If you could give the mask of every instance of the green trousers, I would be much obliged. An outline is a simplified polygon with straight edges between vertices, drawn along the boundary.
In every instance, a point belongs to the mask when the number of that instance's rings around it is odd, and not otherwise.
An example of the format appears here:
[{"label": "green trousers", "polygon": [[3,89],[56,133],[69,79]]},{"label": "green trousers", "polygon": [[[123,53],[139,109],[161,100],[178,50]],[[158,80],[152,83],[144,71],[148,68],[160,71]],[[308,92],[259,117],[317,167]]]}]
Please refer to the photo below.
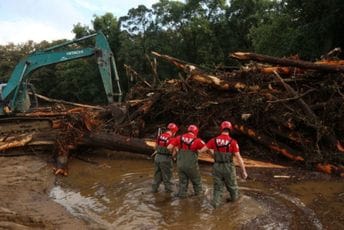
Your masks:
[{"label": "green trousers", "polygon": [[199,195],[202,191],[202,187],[201,178],[198,162],[198,158],[197,154],[189,150],[180,150],[177,157],[177,164],[179,179],[179,187],[178,196],[183,198],[187,196],[187,192],[189,181],[190,180],[193,186],[194,192],[195,195]]},{"label": "green trousers", "polygon": [[223,188],[225,186],[230,195],[230,200],[233,201],[237,200],[239,193],[236,177],[236,171],[235,167],[233,163],[214,163],[213,168],[213,177],[214,187],[212,204],[214,207],[218,207],[222,198]]},{"label": "green trousers", "polygon": [[165,189],[166,192],[171,192],[173,191],[172,187],[173,185],[171,181],[172,180],[173,164],[172,157],[167,155],[156,154],[154,164],[154,178],[152,186],[152,192],[158,192],[159,187],[162,182],[163,182]]}]

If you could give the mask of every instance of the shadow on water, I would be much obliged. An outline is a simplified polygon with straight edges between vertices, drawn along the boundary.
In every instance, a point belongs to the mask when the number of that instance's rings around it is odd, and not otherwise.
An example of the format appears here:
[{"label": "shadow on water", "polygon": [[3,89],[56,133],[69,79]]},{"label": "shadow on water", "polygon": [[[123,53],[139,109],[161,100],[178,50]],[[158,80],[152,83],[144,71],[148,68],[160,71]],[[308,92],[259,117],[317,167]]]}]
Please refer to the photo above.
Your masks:
[{"label": "shadow on water", "polygon": [[[237,202],[231,203],[226,203],[227,193],[223,195],[223,205],[217,209],[213,209],[209,203],[212,196],[212,189],[211,166],[201,165],[204,195],[197,197],[191,195],[192,189],[191,184],[189,189],[190,195],[187,199],[179,199],[170,194],[164,192],[161,184],[159,193],[154,194],[150,192],[153,175],[153,161],[142,159],[105,159],[97,158],[98,164],[89,164],[82,161],[72,160],[70,166],[74,171],[66,178],[58,179],[56,185],[51,191],[50,196],[74,215],[84,220],[96,229],[102,228],[107,229],[323,229],[322,224],[313,210],[305,205],[301,200],[288,194],[280,192],[265,184],[255,181],[239,181],[241,196]],[[177,175],[174,171],[174,183],[177,184]]]}]

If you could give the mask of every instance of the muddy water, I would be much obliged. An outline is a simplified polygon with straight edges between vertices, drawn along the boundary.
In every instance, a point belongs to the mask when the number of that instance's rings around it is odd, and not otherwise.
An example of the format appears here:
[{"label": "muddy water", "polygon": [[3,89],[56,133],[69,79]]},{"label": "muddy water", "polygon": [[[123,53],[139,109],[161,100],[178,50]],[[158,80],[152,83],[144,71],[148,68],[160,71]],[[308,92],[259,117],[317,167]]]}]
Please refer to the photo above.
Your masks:
[{"label": "muddy water", "polygon": [[[153,195],[150,191],[153,174],[153,162],[146,159],[108,159],[92,158],[93,164],[75,159],[70,164],[72,172],[67,178],[59,179],[50,194],[53,199],[62,205],[74,215],[89,223],[90,228],[99,229],[341,229],[344,225],[342,217],[327,219],[326,215],[332,215],[327,213],[337,209],[339,215],[343,214],[344,195],[344,189],[342,181],[327,181],[322,184],[318,182],[307,181],[291,183],[280,188],[278,181],[273,185],[263,181],[255,180],[239,181],[241,197],[236,203],[226,203],[227,193],[224,194],[222,206],[215,210],[211,207],[210,202],[212,191],[211,167],[207,165],[201,166],[204,195],[199,197],[191,196],[192,187],[189,188],[190,196],[182,200],[164,192],[161,185],[159,193]],[[177,184],[177,175],[175,171],[173,181]],[[267,176],[254,173],[257,178]],[[324,198],[325,196],[328,202],[323,202]]]}]

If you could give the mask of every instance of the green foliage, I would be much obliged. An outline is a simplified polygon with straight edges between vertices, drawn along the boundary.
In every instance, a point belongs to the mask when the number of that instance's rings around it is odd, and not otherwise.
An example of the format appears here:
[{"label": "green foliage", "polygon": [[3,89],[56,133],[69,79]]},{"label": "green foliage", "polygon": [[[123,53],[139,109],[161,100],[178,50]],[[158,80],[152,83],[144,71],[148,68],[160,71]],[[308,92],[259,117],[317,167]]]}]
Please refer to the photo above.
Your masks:
[{"label": "green foliage", "polygon": [[141,36],[144,36],[146,32],[152,21],[152,10],[143,5],[140,5],[136,8],[134,8],[130,9],[127,16],[121,17],[120,22],[121,20],[121,24],[129,33],[133,34],[137,34]]},{"label": "green foliage", "polygon": [[106,100],[104,89],[102,84],[101,79],[96,62],[95,58],[91,58],[89,59],[82,59],[70,62],[60,64],[56,66],[56,83],[49,93],[52,98],[62,98],[69,101],[104,104]]},{"label": "green foliage", "polygon": [[7,81],[11,74],[15,66],[20,60],[23,56],[25,56],[31,52],[35,50],[36,44],[32,41],[28,41],[28,42],[21,44],[16,45],[12,43],[9,44],[4,46],[0,46],[0,82],[3,81]]},{"label": "green foliage", "polygon": [[88,26],[84,25],[84,26],[79,23],[78,23],[74,25],[73,28],[72,32],[75,34],[75,38],[80,38],[88,35],[93,33],[94,31],[91,30]]},{"label": "green foliage", "polygon": [[296,53],[305,45],[304,42],[300,43],[299,42],[302,38],[302,32],[293,26],[292,20],[289,15],[283,14],[274,15],[273,20],[264,23],[258,26],[251,29],[250,34],[255,50],[259,53],[276,56],[280,56],[294,54]]},{"label": "green foliage", "polygon": [[[303,59],[314,59],[335,47],[344,47],[344,13],[344,0],[321,1],[317,0],[302,1],[296,0],[191,0],[181,1],[161,0],[150,7],[139,5],[129,10],[127,14],[118,19],[110,12],[103,15],[94,15],[90,27],[79,23],[74,24],[73,32],[77,38],[102,30],[106,36],[114,53],[122,83],[126,85],[126,79],[123,67],[127,63],[143,76],[149,78],[151,74],[151,69],[145,57],[153,51],[171,55],[205,67],[213,67],[233,64],[228,57],[229,52],[240,51],[248,51],[278,56],[288,56],[298,53]],[[40,92],[49,96],[68,100],[92,103],[104,102],[105,98],[99,73],[94,59],[84,59],[77,61],[43,68],[35,72],[31,79]],[[18,61],[32,51],[43,49],[63,41],[34,43],[29,41],[23,44],[0,46],[0,80],[6,80]],[[175,75],[177,70],[172,66],[163,62],[159,62],[159,74],[161,78],[168,78]],[[94,44],[87,40],[80,45],[87,45]]]},{"label": "green foliage", "polygon": [[344,2],[340,0],[321,1],[315,0],[306,1],[292,0],[284,0],[275,5],[275,7],[266,20],[260,22],[256,27],[251,28],[250,35],[256,51],[259,52],[279,56],[285,55],[286,56],[297,53],[302,57],[306,59],[314,59],[336,47],[343,47],[344,43],[344,36],[342,32],[344,28],[344,24],[339,22],[344,21],[344,16],[342,13],[344,9]]}]

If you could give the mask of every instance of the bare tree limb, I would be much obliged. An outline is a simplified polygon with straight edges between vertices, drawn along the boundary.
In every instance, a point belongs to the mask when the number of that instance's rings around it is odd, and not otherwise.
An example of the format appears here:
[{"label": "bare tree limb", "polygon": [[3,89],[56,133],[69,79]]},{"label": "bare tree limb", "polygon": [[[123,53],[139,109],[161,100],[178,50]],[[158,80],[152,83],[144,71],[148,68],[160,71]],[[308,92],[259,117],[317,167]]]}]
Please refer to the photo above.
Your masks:
[{"label": "bare tree limb", "polygon": [[290,66],[297,67],[305,69],[311,69],[324,71],[335,72],[344,72],[344,66],[340,65],[332,64],[318,64],[310,62],[300,60],[296,60],[288,58],[278,58],[265,55],[258,54],[246,52],[237,52],[230,54],[230,57],[240,60],[252,60],[260,62],[268,63],[273,64],[284,66]]}]

